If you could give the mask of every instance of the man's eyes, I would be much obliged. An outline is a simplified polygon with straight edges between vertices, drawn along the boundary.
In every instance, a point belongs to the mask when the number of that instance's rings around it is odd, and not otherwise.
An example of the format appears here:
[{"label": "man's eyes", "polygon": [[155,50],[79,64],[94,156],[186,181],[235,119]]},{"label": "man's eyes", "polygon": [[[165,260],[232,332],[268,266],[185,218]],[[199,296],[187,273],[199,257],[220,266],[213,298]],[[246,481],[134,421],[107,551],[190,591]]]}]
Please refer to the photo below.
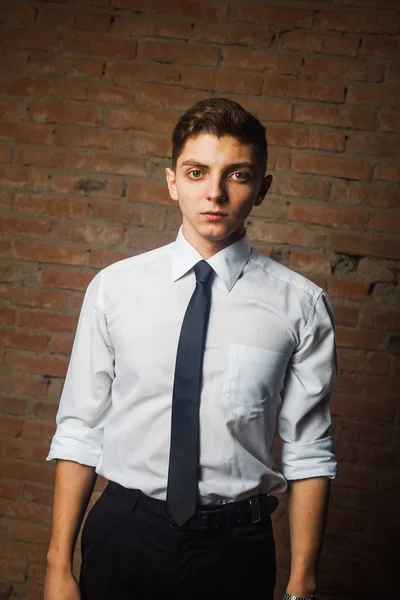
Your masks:
[{"label": "man's eyes", "polygon": [[[249,174],[245,172],[235,172],[231,174],[230,173],[229,177],[232,178],[237,181],[247,181],[249,178]],[[203,174],[203,172],[197,169],[193,169],[188,172],[188,176],[193,179],[199,179]]]}]

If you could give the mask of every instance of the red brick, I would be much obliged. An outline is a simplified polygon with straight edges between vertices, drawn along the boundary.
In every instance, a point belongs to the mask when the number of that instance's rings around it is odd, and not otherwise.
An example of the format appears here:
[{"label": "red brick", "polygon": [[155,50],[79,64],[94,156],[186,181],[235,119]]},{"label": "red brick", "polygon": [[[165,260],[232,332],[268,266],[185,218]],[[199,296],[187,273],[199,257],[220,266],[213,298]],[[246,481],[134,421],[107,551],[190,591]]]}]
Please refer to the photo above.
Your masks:
[{"label": "red brick", "polygon": [[353,394],[348,394],[350,395],[334,393],[331,400],[331,406],[332,414],[349,417],[353,417],[364,420],[391,422],[393,420],[394,408],[390,403],[374,401],[364,398],[355,398]]},{"label": "red brick", "polygon": [[73,344],[73,338],[71,337],[53,336],[49,344],[49,352],[52,354],[62,354],[67,356],[71,355]]},{"label": "red brick", "polygon": [[400,33],[400,19],[393,15],[381,14],[373,14],[365,12],[332,9],[328,11],[320,11],[318,15],[321,25],[323,29],[352,33],[390,34],[395,34]]},{"label": "red brick", "polygon": [[[119,198],[125,195],[126,184],[118,180],[111,180],[108,178],[100,178],[91,176],[76,176],[54,173],[51,177],[51,189],[57,192],[69,194],[78,194],[96,197],[102,197]],[[69,217],[77,213],[69,213]],[[61,201],[65,204],[65,198]]]},{"label": "red brick", "polygon": [[239,99],[239,101],[243,107],[253,114],[254,114],[261,120],[269,122],[280,122],[278,121],[289,122],[292,118],[292,105],[286,102],[282,102],[271,100],[265,102],[263,98],[256,98],[244,97]]},{"label": "red brick", "polygon": [[[156,18],[152,19],[148,18],[132,17],[125,15],[116,15],[114,23],[112,27],[112,33],[115,34],[134,37],[140,39],[149,37],[160,38],[164,38],[187,39],[192,38],[192,24],[188,21],[183,21],[176,19],[160,19]],[[218,30],[222,25],[217,25]],[[210,40],[199,40],[202,41],[212,41]],[[206,26],[214,26],[208,24]]]},{"label": "red brick", "polygon": [[127,83],[146,82],[155,83],[159,84],[161,80],[164,85],[177,84],[180,82],[180,69],[175,65],[141,63],[137,62],[133,63],[119,63],[107,62],[106,67],[106,77]]},{"label": "red brick", "polygon": [[0,204],[1,206],[9,208],[11,206],[12,200],[12,195],[9,191],[5,190],[0,190]]},{"label": "red brick", "polygon": [[387,259],[396,259],[400,258],[400,249],[397,241],[378,236],[374,236],[365,234],[361,235],[338,233],[331,233],[331,245],[333,250],[350,254],[383,257]]},{"label": "red brick", "polygon": [[23,120],[25,117],[27,108],[27,104],[24,102],[16,102],[14,98],[13,100],[2,99],[0,102],[0,118],[2,119]]},{"label": "red brick", "polygon": [[[285,220],[287,216],[287,204],[286,200],[279,196],[275,196],[274,194],[270,193],[268,196],[268,200],[259,206],[252,209],[252,215],[248,218],[257,217],[263,217],[271,219],[281,220]],[[176,221],[177,219],[176,229],[180,226],[182,219],[182,215],[180,211],[176,205]]]},{"label": "red brick", "polygon": [[137,45],[136,41],[117,37],[109,35],[105,35],[91,32],[92,33],[71,35],[66,36],[63,41],[63,47],[65,52],[71,52],[86,55],[90,55],[105,56],[111,58],[120,58],[130,60],[135,58]]},{"label": "red brick", "polygon": [[[0,473],[5,477],[11,477],[15,479],[20,479],[24,481],[32,481],[36,483],[40,482],[45,483],[53,483],[54,475],[52,469],[46,469],[44,465],[33,464],[25,461],[13,460],[8,460],[8,459],[1,462],[0,467]],[[36,542],[40,540],[32,540]]]},{"label": "red brick", "polygon": [[76,12],[68,8],[59,6],[51,6],[41,5],[36,18],[36,25],[43,29],[74,29],[75,16]]},{"label": "red brick", "polygon": [[348,421],[342,423],[341,428],[341,437],[344,439],[357,442],[369,443],[383,445],[387,445],[391,440],[391,432],[387,425],[375,425],[363,423],[356,423]]},{"label": "red brick", "polygon": [[53,487],[52,487],[37,483],[27,482],[24,484],[23,495],[26,500],[30,501],[44,505],[51,505],[53,500]]},{"label": "red brick", "polygon": [[22,73],[25,71],[28,60],[30,55],[29,51],[23,50],[17,50],[14,48],[2,48],[0,59],[0,64],[3,70],[13,73]]},{"label": "red brick", "polygon": [[22,432],[23,422],[20,418],[12,416],[8,416],[0,415],[0,434],[5,434],[11,436],[20,436]]},{"label": "red brick", "polygon": [[10,235],[18,237],[22,236],[25,237],[33,238],[37,237],[42,238],[46,235],[47,223],[43,221],[23,219],[12,217],[0,217],[0,234],[5,235]]},{"label": "red brick", "polygon": [[384,70],[381,65],[375,64],[359,59],[330,59],[319,57],[306,57],[303,69],[303,74],[307,76],[340,79],[348,79],[356,81],[367,81],[378,82],[383,80],[384,76]]},{"label": "red brick", "polygon": [[170,109],[175,109],[184,110],[189,106],[202,99],[208,97],[206,94],[199,94],[199,92],[190,91],[175,87],[159,86],[147,84],[140,84],[136,90],[136,103],[145,107],[154,106]]},{"label": "red brick", "polygon": [[54,61],[54,71],[59,74],[70,75],[84,75],[96,77],[100,77],[103,72],[103,68],[104,64],[102,60],[97,60],[78,57],[59,56],[55,56]]},{"label": "red brick", "polygon": [[393,58],[400,53],[400,43],[399,36],[393,36],[385,37],[381,35],[378,36],[374,35],[372,36],[363,36],[363,40],[361,49],[361,53],[363,54],[375,56],[382,56],[385,58]]},{"label": "red brick", "polygon": [[103,112],[101,108],[93,105],[69,104],[45,103],[41,102],[30,105],[30,116],[33,121],[44,123],[91,125],[101,125],[103,122]]},{"label": "red brick", "polygon": [[23,429],[23,438],[29,440],[41,441],[46,443],[50,442],[54,434],[54,430],[55,428],[54,423],[44,423],[29,421],[25,421]]},{"label": "red brick", "polygon": [[104,220],[120,224],[124,224],[142,227],[160,229],[164,228],[166,215],[163,207],[138,204],[131,205],[106,203],[96,203],[91,210],[94,217],[98,217]]},{"label": "red brick", "polygon": [[397,190],[381,186],[376,186],[371,184],[367,186],[361,185],[349,185],[345,186],[337,185],[334,186],[332,196],[336,201],[360,205],[358,204],[383,208],[395,208],[400,206],[399,194],[398,194]]},{"label": "red brick", "polygon": [[288,171],[290,168],[291,156],[289,151],[279,149],[275,147],[271,149],[268,158],[268,169],[273,172],[276,171]]},{"label": "red brick", "polygon": [[273,32],[265,30],[267,29],[255,25],[233,24],[225,24],[203,23],[194,23],[193,34],[189,37],[198,42],[214,43],[224,45],[235,45],[237,44],[254,47],[270,47],[274,37]]},{"label": "red brick", "polygon": [[44,268],[41,272],[41,284],[46,287],[52,287],[75,290],[85,290],[93,278],[93,274],[85,272],[72,271],[65,269],[60,269]]},{"label": "red brick", "polygon": [[294,204],[292,203],[289,208],[288,217],[289,220],[311,223],[328,227],[335,227],[343,229],[361,230],[365,230],[369,215],[366,211],[312,204]]},{"label": "red brick", "polygon": [[0,306],[0,324],[3,325],[11,325],[14,323],[15,319],[16,312],[15,309],[8,306]]},{"label": "red brick", "polygon": [[346,281],[338,279],[331,278],[329,285],[329,292],[332,297],[334,297],[347,300],[360,301],[367,295],[370,287],[369,285],[361,282],[353,281]]},{"label": "red brick", "polygon": [[[36,419],[40,419],[42,421],[51,421],[54,431],[54,424],[59,405],[46,402],[35,402],[33,409],[33,414]],[[72,335],[67,337],[63,337],[62,339],[66,339],[73,340]],[[61,336],[57,336],[58,339],[61,339]],[[52,339],[56,339],[55,337]]]},{"label": "red brick", "polygon": [[95,154],[93,160],[93,170],[97,173],[108,173],[120,175],[125,175],[142,177],[146,177],[148,174],[145,161],[144,159],[129,155],[125,156],[113,154]]},{"label": "red brick", "polygon": [[305,52],[312,52],[332,55],[336,55],[354,57],[358,56],[360,37],[356,35],[344,35],[325,33],[321,33],[302,31],[287,31],[281,33],[280,37],[281,47],[290,50]]},{"label": "red brick", "polygon": [[355,327],[357,323],[358,313],[358,308],[351,306],[341,304],[333,303],[333,309],[335,317],[335,324],[347,327]]},{"label": "red brick", "polygon": [[394,163],[381,163],[376,165],[374,175],[375,179],[380,180],[387,181],[400,182],[400,169],[398,161]]},{"label": "red brick", "polygon": [[4,258],[5,257],[11,257],[11,243],[5,240],[1,240],[0,243],[0,256]]},{"label": "red brick", "polygon": [[28,146],[19,149],[17,156],[17,161],[25,166],[42,167],[61,169],[71,169],[80,170],[90,168],[90,155],[83,151],[58,149],[53,147],[51,148],[35,148]]},{"label": "red brick", "polygon": [[141,249],[142,250],[151,250],[174,241],[176,237],[176,232],[154,232],[149,230],[143,229],[133,229],[129,232],[128,241],[128,247]]},{"label": "red brick", "polygon": [[307,246],[319,248],[323,247],[326,243],[326,234],[314,229],[308,229],[304,226],[300,227],[291,225],[258,221],[253,221],[248,228],[249,239],[271,243],[283,243],[292,244],[295,239],[295,246]]},{"label": "red brick", "polygon": [[132,149],[136,152],[143,155],[169,158],[172,153],[172,144],[169,136],[163,135],[157,135],[152,133],[138,132],[134,132],[132,142]]},{"label": "red brick", "polygon": [[9,24],[20,24],[29,25],[34,23],[35,19],[35,10],[32,6],[23,5],[19,4],[12,4],[8,5],[4,4],[0,9],[0,21],[5,22]]},{"label": "red brick", "polygon": [[224,93],[241,94],[251,94],[258,95],[261,93],[263,80],[262,76],[258,74],[250,74],[244,71],[239,73],[237,72],[195,68],[183,68],[181,71],[181,84],[184,89],[185,87]]},{"label": "red brick", "polygon": [[23,278],[20,265],[14,264],[0,264],[0,282],[14,282],[19,281]]},{"label": "red brick", "polygon": [[37,355],[19,352],[9,352],[7,358],[7,365],[12,368],[18,371],[24,371],[30,373],[36,373],[48,376],[65,377],[67,372],[68,365],[67,361],[51,356]]},{"label": "red brick", "polygon": [[360,330],[352,328],[336,327],[336,339],[338,348],[349,348],[371,350],[385,350],[387,343],[387,336],[385,333],[372,331]]},{"label": "red brick", "polygon": [[400,77],[400,62],[394,62],[389,66],[387,74],[387,80],[390,82],[395,81],[399,81]]},{"label": "red brick", "polygon": [[13,154],[13,150],[11,146],[0,146],[0,164],[7,164],[11,163]]},{"label": "red brick", "polygon": [[269,70],[282,73],[295,74],[301,71],[302,62],[300,56],[289,54],[282,54],[273,52],[240,47],[226,47],[223,51],[223,61],[222,66],[229,68],[237,68],[249,70],[262,71]]},{"label": "red brick", "polygon": [[338,349],[338,360],[341,370],[351,372],[363,372],[380,375],[385,375],[389,372],[390,354],[379,352],[365,352],[360,350]]},{"label": "red brick", "polygon": [[17,394],[33,396],[36,398],[44,394],[47,388],[47,381],[42,377],[27,376],[19,373],[5,374],[0,374],[0,382],[2,391],[10,392],[14,395]]},{"label": "red brick", "polygon": [[294,171],[306,173],[314,173],[320,175],[325,175],[335,177],[358,180],[370,180],[372,175],[372,167],[366,162],[359,160],[334,156],[327,156],[315,154],[295,153],[292,159],[292,167]]},{"label": "red brick", "polygon": [[[95,12],[91,10],[79,10],[75,15],[74,24],[76,29],[78,30],[94,32],[108,32],[111,26],[111,15],[106,12]],[[103,4],[103,6],[108,7],[108,2]]]},{"label": "red brick", "polygon": [[118,245],[122,243],[124,236],[124,227],[108,227],[108,226],[83,223],[76,223],[56,221],[52,221],[49,230],[49,237],[64,240],[76,242],[81,242],[89,244],[114,245]]},{"label": "red brick", "polygon": [[368,229],[396,234],[400,234],[400,216],[397,212],[394,211],[390,212],[382,212],[372,213],[370,220],[368,224]]},{"label": "red brick", "polygon": [[89,206],[88,201],[79,199],[74,199],[70,197],[62,197],[51,195],[47,195],[17,194],[15,198],[15,205],[18,210],[23,211],[28,211],[49,216],[66,216],[74,218],[81,218],[89,215]]},{"label": "red brick", "polygon": [[380,130],[386,131],[393,132],[397,133],[400,129],[400,116],[393,113],[387,112],[380,112],[378,116],[378,126]]},{"label": "red brick", "polygon": [[53,95],[54,89],[54,81],[44,78],[24,76],[26,77],[16,77],[0,75],[0,88],[3,94],[21,96],[49,97]]},{"label": "red brick", "polygon": [[11,169],[10,167],[6,169],[0,169],[0,178],[4,187],[24,189],[41,190],[46,189],[48,181],[48,174],[37,170],[22,168]]},{"label": "red brick", "polygon": [[174,205],[175,203],[170,197],[166,184],[161,185],[147,182],[146,183],[132,182],[130,188],[130,194],[129,199],[134,202],[144,202],[149,203]]},{"label": "red brick", "polygon": [[50,32],[41,31],[39,36],[36,30],[18,29],[3,29],[1,41],[3,46],[28,49],[51,50],[55,51],[59,44],[60,36],[57,34]]},{"label": "red brick", "polygon": [[310,129],[303,126],[299,127],[276,125],[269,125],[267,129],[267,136],[269,144],[273,145],[286,146],[297,148],[309,148],[340,152],[345,150],[345,141],[344,134]]},{"label": "red brick", "polygon": [[400,99],[400,91],[398,86],[388,85],[360,84],[349,84],[346,102],[350,104],[378,106],[381,107],[395,108],[399,105]]},{"label": "red brick", "polygon": [[218,2],[210,1],[205,3],[200,0],[192,0],[190,3],[185,0],[176,0],[172,3],[167,3],[163,0],[154,0],[150,3],[146,0],[112,0],[112,7],[119,9],[132,9],[135,11],[150,13],[154,13],[158,15],[168,15],[176,18],[176,16],[200,19],[206,19],[214,21],[225,21],[227,10],[227,5],[222,5]]},{"label": "red brick", "polygon": [[329,257],[324,254],[292,250],[290,254],[289,267],[297,271],[306,272],[312,272],[324,276],[329,276],[331,272],[331,267]]},{"label": "red brick", "polygon": [[0,579],[5,582],[10,582],[14,583],[19,582],[24,582],[26,579],[26,564],[22,563],[10,562],[4,559],[0,564]]},{"label": "red brick", "polygon": [[[10,482],[0,481],[0,497],[10,499],[15,499],[19,497],[21,493],[22,489],[21,484]],[[6,544],[4,539],[1,546],[4,548],[3,544]]]},{"label": "red brick", "polygon": [[358,133],[353,134],[349,134],[348,138],[347,149],[350,152],[368,154],[370,155],[373,151],[374,156],[396,156],[400,153],[398,141],[386,134]]},{"label": "red brick", "polygon": [[130,144],[130,135],[120,132],[107,131],[95,129],[87,129],[66,127],[68,128],[56,128],[54,142],[57,145],[76,147],[98,148],[102,149],[119,150],[127,148]]},{"label": "red brick", "polygon": [[264,24],[271,27],[310,28],[313,22],[313,11],[291,7],[289,11],[286,7],[267,6],[250,2],[233,7],[230,17],[236,21],[260,24]]},{"label": "red brick", "polygon": [[220,48],[208,45],[189,44],[182,42],[173,42],[156,40],[158,41],[139,41],[138,48],[138,60],[188,65],[217,66],[220,55]]},{"label": "red brick", "polygon": [[273,179],[272,188],[273,193],[296,198],[308,198],[320,201],[325,201],[329,199],[330,187],[329,183],[311,177],[294,175],[285,173],[284,175],[275,174]]},{"label": "red brick", "polygon": [[50,144],[52,141],[52,128],[45,125],[29,123],[20,123],[2,122],[0,125],[0,138],[7,141],[46,144]]},{"label": "red brick", "polygon": [[8,396],[6,397],[0,397],[0,412],[17,416],[23,416],[26,414],[27,406],[27,400],[22,398],[12,397]]},{"label": "red brick", "polygon": [[66,77],[60,83],[60,94],[61,98],[77,100],[83,100],[89,102],[98,102],[106,104],[121,104],[130,105],[132,102],[133,91],[125,86],[118,83],[108,82],[99,82],[91,81],[86,78]]},{"label": "red brick", "polygon": [[400,330],[400,311],[385,309],[380,310],[375,307],[364,306],[361,310],[360,315],[360,326],[368,328],[373,328],[383,330]]},{"label": "red brick", "polygon": [[37,329],[41,331],[46,330],[53,332],[57,332],[74,333],[77,325],[77,321],[76,317],[63,314],[51,313],[46,311],[32,310],[28,310],[19,312],[19,324],[21,327],[25,327],[33,329]]},{"label": "red brick", "polygon": [[[17,521],[12,521],[10,525],[10,532],[14,539],[27,541],[44,544],[48,544],[50,539],[50,527],[46,527],[42,525],[30,524],[25,523],[21,523]],[[22,581],[26,580],[25,579],[26,569],[26,565],[23,565],[24,569],[24,575]]]},{"label": "red brick", "polygon": [[42,506],[36,503],[30,503],[22,501],[17,502],[8,502],[5,506],[4,514],[7,516],[29,522],[40,523],[51,523],[51,507]]},{"label": "red brick", "polygon": [[[94,268],[98,269],[103,268],[120,260],[130,257],[129,253],[116,250],[101,250],[91,249],[89,260],[89,265]],[[65,346],[67,341],[61,343]],[[52,344],[50,344],[50,349],[52,352]]]},{"label": "red brick", "polygon": [[125,130],[136,129],[142,131],[146,131],[166,133],[170,134],[176,123],[176,116],[159,112],[142,111],[125,108],[123,109],[109,109],[108,114],[108,125],[110,128],[125,129]]},{"label": "red brick", "polygon": [[297,98],[316,101],[324,101],[332,103],[340,103],[344,101],[345,95],[345,89],[344,84],[337,82],[334,83],[292,78],[265,76],[264,79],[263,93],[274,97]]},{"label": "red brick", "polygon": [[14,328],[13,330],[0,329],[0,344],[5,347],[11,347],[40,352],[44,352],[47,348],[49,337],[44,334],[29,332]]},{"label": "red brick", "polygon": [[65,247],[49,244],[43,244],[19,241],[14,243],[14,254],[17,259],[32,261],[37,261],[47,263],[65,264],[74,265],[84,265],[86,262],[86,249],[79,247],[63,246]]}]

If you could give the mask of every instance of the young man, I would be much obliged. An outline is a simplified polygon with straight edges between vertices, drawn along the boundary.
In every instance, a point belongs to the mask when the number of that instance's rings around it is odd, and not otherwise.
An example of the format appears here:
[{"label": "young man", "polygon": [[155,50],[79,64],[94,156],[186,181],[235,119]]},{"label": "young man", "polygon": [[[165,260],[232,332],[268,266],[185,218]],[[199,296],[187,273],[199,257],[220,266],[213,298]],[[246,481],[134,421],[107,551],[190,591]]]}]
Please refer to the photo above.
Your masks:
[{"label": "young man", "polygon": [[[173,131],[173,163],[165,172],[171,198],[179,203],[183,221],[175,243],[112,265],[95,276],[85,296],[48,460],[57,459],[52,535],[48,555],[45,600],[122,600],[159,598],[163,594],[177,598],[226,598],[261,591],[264,600],[273,600],[275,580],[275,549],[270,516],[277,504],[275,495],[288,489],[291,542],[291,569],[285,598],[313,598],[317,587],[317,571],[325,524],[330,480],[337,474],[330,433],[329,395],[335,380],[335,350],[332,312],[326,294],[311,282],[252,249],[245,234],[245,221],[253,207],[262,203],[273,178],[265,175],[267,156],[265,129],[258,120],[233,101],[213,98],[194,105],[181,118]],[[77,536],[98,472],[111,482],[88,515],[82,534],[82,566],[79,586],[72,575],[71,560]],[[274,464],[270,454],[277,430],[282,440],[282,473]]]}]

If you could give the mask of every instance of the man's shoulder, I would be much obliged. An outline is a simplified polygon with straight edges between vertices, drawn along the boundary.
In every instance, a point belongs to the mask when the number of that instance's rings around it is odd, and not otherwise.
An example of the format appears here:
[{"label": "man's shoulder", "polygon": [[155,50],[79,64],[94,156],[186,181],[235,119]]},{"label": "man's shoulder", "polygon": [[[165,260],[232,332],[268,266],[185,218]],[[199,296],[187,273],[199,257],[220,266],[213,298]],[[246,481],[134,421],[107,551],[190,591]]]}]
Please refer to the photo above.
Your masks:
[{"label": "man's shoulder", "polygon": [[276,281],[279,281],[282,285],[291,287],[295,290],[303,292],[309,296],[319,295],[323,291],[321,287],[303,275],[263,254],[254,248],[252,248],[252,252],[250,257],[250,261],[265,273],[266,278],[272,278]]}]

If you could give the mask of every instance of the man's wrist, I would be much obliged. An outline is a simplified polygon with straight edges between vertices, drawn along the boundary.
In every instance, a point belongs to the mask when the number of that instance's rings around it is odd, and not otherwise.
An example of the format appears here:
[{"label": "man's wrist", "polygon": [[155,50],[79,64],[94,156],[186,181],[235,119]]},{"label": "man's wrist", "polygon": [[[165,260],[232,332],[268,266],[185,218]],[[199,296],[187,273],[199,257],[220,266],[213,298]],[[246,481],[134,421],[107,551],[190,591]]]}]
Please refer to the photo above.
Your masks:
[{"label": "man's wrist", "polygon": [[315,593],[310,594],[312,595],[302,596],[296,596],[285,592],[284,596],[283,596],[282,600],[318,600],[317,597]]}]

